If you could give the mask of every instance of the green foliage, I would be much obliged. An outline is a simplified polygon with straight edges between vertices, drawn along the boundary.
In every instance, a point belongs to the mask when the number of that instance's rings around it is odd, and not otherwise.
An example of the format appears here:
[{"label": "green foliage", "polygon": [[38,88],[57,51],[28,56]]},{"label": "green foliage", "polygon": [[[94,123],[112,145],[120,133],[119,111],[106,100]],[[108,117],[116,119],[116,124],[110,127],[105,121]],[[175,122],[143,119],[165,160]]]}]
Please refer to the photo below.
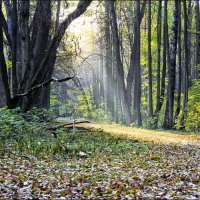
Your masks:
[{"label": "green foliage", "polygon": [[46,126],[47,126],[45,120],[49,119],[50,115],[48,111],[43,109],[41,110],[34,109],[26,113],[21,113],[19,109],[9,110],[5,109],[1,109],[0,112],[0,149],[3,153],[4,151],[2,150],[7,149],[11,146],[11,147],[15,146],[15,151],[19,151],[22,152],[24,148],[25,149],[29,149],[30,145],[30,142],[34,140],[34,138],[40,136],[40,137],[44,134]]},{"label": "green foliage", "polygon": [[50,101],[50,105],[54,107],[55,106],[59,103],[57,99],[55,94],[51,94]]},{"label": "green foliage", "polygon": [[[86,90],[84,94],[82,93],[77,96],[77,100],[76,101],[72,100],[68,100],[66,104],[66,107],[67,113],[71,113],[73,114],[75,118],[85,118],[90,119],[101,122],[111,122],[112,118],[110,114],[106,112],[102,109],[100,108],[96,109],[90,92]],[[103,101],[102,104],[103,106]]]},{"label": "green foliage", "polygon": [[176,121],[176,127],[180,129],[184,125],[186,131],[191,131],[195,132],[200,131],[200,82],[198,81],[197,80],[191,88],[190,88],[188,96],[189,96],[189,98],[187,110],[186,116],[183,122],[182,123],[182,119],[183,111],[181,111]]},{"label": "green foliage", "polygon": [[25,114],[21,114],[19,110],[11,110],[1,109],[0,120],[0,125],[1,129],[0,136],[0,151],[1,155],[7,154],[28,155],[38,157],[68,157],[79,156],[80,152],[84,152],[88,156],[91,154],[97,154],[101,153],[106,154],[106,153],[119,154],[134,150],[140,152],[147,145],[142,145],[143,147],[141,149],[141,144],[133,140],[129,140],[124,137],[112,136],[112,135],[100,132],[71,133],[64,130],[60,129],[56,131],[57,137],[55,138],[51,132],[47,128],[47,123],[43,121],[49,118],[48,111],[44,110],[40,110],[34,109]]},{"label": "green foliage", "polygon": [[0,135],[1,139],[4,139],[5,137],[9,137],[10,134],[14,132],[21,132],[24,124],[24,120],[23,120],[22,116],[21,116],[17,114],[17,110],[8,110],[3,108],[3,109],[0,110]]},{"label": "green foliage", "polygon": [[195,132],[200,130],[200,81],[196,81],[192,87],[189,91],[189,99],[187,113],[186,118],[184,123],[186,131],[187,130],[191,130]]},{"label": "green foliage", "polygon": [[53,116],[52,112],[46,109],[40,109],[35,108],[31,109],[32,110],[25,112],[27,113],[21,113],[21,114],[24,118],[26,121],[39,122],[45,122],[49,120],[51,117],[52,119],[52,114]]},{"label": "green foliage", "polygon": [[95,109],[95,110],[92,114],[92,116],[95,121],[102,122],[106,122],[110,123],[112,121],[112,117],[110,113],[106,112],[102,109]]},{"label": "green foliage", "polygon": [[144,121],[144,127],[148,129],[156,129],[157,128],[156,123],[157,119],[155,115],[154,117],[146,117],[146,119]]}]

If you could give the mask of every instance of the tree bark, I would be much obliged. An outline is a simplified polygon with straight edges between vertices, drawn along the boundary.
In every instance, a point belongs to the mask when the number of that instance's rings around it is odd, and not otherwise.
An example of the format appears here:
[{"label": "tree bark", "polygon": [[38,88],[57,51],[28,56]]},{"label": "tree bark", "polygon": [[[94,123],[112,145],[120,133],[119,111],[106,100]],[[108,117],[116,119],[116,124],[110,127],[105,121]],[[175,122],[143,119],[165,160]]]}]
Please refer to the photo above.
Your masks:
[{"label": "tree bark", "polygon": [[[188,58],[187,62],[188,66],[187,69],[188,67],[188,87],[191,87],[192,85],[192,64],[193,66],[192,61],[192,45],[193,47],[192,40],[192,36],[191,32],[188,32],[187,35],[187,39],[188,45],[187,43],[188,47],[187,48],[188,50],[187,55],[188,53]],[[187,29],[190,30],[192,29],[193,12],[192,9],[192,0],[191,0],[187,1],[186,2],[186,7],[187,23],[186,21],[187,25]],[[187,3],[188,1],[188,6],[187,8]]]},{"label": "tree bark", "polygon": [[29,12],[30,0],[26,0],[28,1],[20,1],[19,4],[19,30],[20,38],[21,56],[20,65],[22,77],[24,76],[25,71],[28,67],[29,63],[29,49],[30,41],[29,24]]},{"label": "tree bark", "polygon": [[59,23],[60,9],[61,4],[61,0],[57,0],[57,5],[56,18],[55,27],[55,31],[57,31]]},{"label": "tree bark", "polygon": [[10,36],[11,39],[12,37],[12,6],[10,0],[3,0],[6,11],[7,18],[7,22],[8,32]]},{"label": "tree bark", "polygon": [[174,3],[174,7],[172,24],[172,28],[170,46],[170,60],[168,68],[168,84],[167,99],[165,115],[164,123],[163,127],[166,129],[172,129],[174,124],[173,114],[174,106],[174,99],[175,83],[176,65],[176,57],[177,45],[178,27],[178,0],[175,0]]},{"label": "tree bark", "polygon": [[179,63],[178,70],[178,89],[177,94],[178,92],[177,97],[177,104],[175,116],[175,120],[177,118],[180,112],[181,108],[181,90],[182,86],[181,88],[182,76],[182,62],[181,64],[182,58],[181,41],[181,2],[179,2],[179,10],[178,14],[179,20],[178,24],[179,22],[178,38],[178,65]]},{"label": "tree bark", "polygon": [[188,22],[187,24],[188,18],[187,11],[186,0],[183,0],[183,4],[184,18],[184,44],[185,54],[184,75],[184,92],[183,107],[182,122],[182,126],[184,126],[184,120],[187,112],[188,96],[189,79],[189,66],[188,68],[189,62],[188,45]]},{"label": "tree bark", "polygon": [[13,1],[12,18],[12,95],[15,96],[18,91],[18,87],[19,83],[18,81],[17,64],[17,36],[18,32],[17,30],[18,24],[17,7],[17,1]]},{"label": "tree bark", "polygon": [[109,19],[110,19],[109,5],[108,1],[105,1],[105,48],[106,54],[105,61],[106,79],[106,85],[107,87],[106,92],[107,108],[108,112],[110,112],[113,116],[114,110],[114,104],[113,91],[112,93],[113,87],[113,83],[112,66],[112,59],[111,39],[110,21]]},{"label": "tree bark", "polygon": [[112,26],[113,38],[115,50],[116,59],[116,63],[117,67],[116,66],[118,80],[119,84],[118,83],[119,89],[119,93],[121,97],[122,101],[122,105],[124,114],[125,121],[123,122],[127,125],[131,123],[131,120],[130,111],[127,103],[125,86],[124,77],[124,73],[122,63],[121,61],[120,48],[119,40],[117,23],[115,9],[114,5],[114,1],[109,1],[111,16]]},{"label": "tree bark", "polygon": [[151,118],[153,115],[153,99],[152,82],[152,61],[151,44],[151,0],[148,0],[148,80],[149,80],[148,84],[149,92],[148,90],[149,102],[149,112]]},{"label": "tree bark", "polygon": [[[135,49],[137,48],[136,43],[137,43],[137,39],[136,35],[138,34],[134,34],[133,45],[132,43],[131,50],[130,63],[130,67],[128,71],[127,80],[127,90],[126,88],[127,94],[127,101],[129,105],[130,108],[131,96],[132,88],[134,77],[134,67],[136,64],[136,56]],[[141,26],[142,19],[144,15],[147,2],[148,1],[144,0],[142,6],[140,13],[140,15],[139,20]],[[137,17],[135,12],[134,20],[135,18],[134,23],[134,30],[135,32],[137,28],[136,25],[136,21]]]},{"label": "tree bark", "polygon": [[137,15],[136,22],[136,30],[135,32],[137,40],[136,41],[136,47],[135,52],[136,56],[135,69],[135,79],[134,96],[134,111],[135,119],[137,127],[141,127],[142,125],[141,107],[141,78],[140,61],[140,19],[140,1],[138,0],[135,1],[136,11],[136,17]]},{"label": "tree bark", "polygon": [[195,0],[194,3],[195,1],[194,7],[195,5],[195,17],[196,33],[197,31],[196,36],[196,57],[195,61],[196,67],[195,72],[196,70],[195,75],[196,79],[200,79],[200,33],[199,35],[200,29],[200,21],[199,6],[199,0]]},{"label": "tree bark", "polygon": [[104,92],[104,62],[103,47],[103,40],[104,39],[100,38],[100,49],[99,64],[99,73],[100,87],[100,91],[101,105],[100,105],[103,110],[104,108],[105,97]]},{"label": "tree bark", "polygon": [[166,82],[166,80],[165,82],[166,76],[167,64],[169,65],[170,56],[169,53],[169,45],[168,28],[168,14],[167,10],[168,8],[167,4],[168,4],[167,0],[165,0],[164,5],[164,16],[163,39],[163,65],[162,72],[161,89],[161,103],[159,108],[159,112],[158,110],[159,113],[161,109],[164,101]]},{"label": "tree bark", "polygon": [[97,66],[95,65],[94,65],[92,70],[93,76],[93,98],[96,110],[97,109],[99,109],[99,98],[100,100],[99,93],[99,82],[97,72],[97,68],[96,70]]},{"label": "tree bark", "polygon": [[162,20],[161,22],[162,18],[162,0],[159,0],[158,10],[157,27],[157,83],[156,100],[156,105],[155,116],[158,117],[157,115],[161,108],[161,91],[160,84],[161,86],[160,81],[161,83],[160,78],[161,80],[160,76],[161,68],[160,70],[161,60],[161,32]]},{"label": "tree bark", "polygon": [[[3,47],[3,30],[2,17],[0,17],[0,64],[1,68],[0,66],[1,77],[2,81],[3,91],[5,91],[6,103],[6,104],[9,108],[11,105],[11,98],[9,85],[7,72],[5,59],[3,51],[4,50]],[[0,10],[2,13],[2,0],[0,0]]]}]

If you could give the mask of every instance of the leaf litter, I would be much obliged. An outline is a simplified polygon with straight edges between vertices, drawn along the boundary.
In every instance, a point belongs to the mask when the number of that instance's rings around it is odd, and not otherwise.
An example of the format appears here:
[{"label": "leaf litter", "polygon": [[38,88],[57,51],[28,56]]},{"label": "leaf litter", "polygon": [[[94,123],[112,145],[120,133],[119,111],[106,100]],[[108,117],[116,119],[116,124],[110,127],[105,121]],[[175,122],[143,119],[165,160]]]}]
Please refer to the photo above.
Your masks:
[{"label": "leaf litter", "polygon": [[[32,157],[29,159],[12,154],[2,156],[0,160],[0,199],[164,199],[200,199],[200,150],[199,146],[191,145],[174,145],[151,143],[146,145],[142,142],[138,144],[141,150],[135,149],[134,144],[132,148],[125,148],[126,152],[121,151],[118,153],[113,149],[92,154],[80,151],[79,155],[66,158],[55,159],[51,158],[36,158]],[[120,146],[112,146],[115,148]]]}]

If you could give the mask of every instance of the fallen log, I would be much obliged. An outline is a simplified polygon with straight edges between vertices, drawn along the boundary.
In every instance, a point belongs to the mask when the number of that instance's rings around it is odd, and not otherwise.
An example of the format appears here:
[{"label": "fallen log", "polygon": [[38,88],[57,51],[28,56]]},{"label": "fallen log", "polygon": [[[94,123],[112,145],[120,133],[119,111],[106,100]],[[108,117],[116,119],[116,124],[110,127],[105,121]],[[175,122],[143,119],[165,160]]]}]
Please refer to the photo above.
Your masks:
[{"label": "fallen log", "polygon": [[60,128],[65,128],[63,127],[70,128],[66,126],[71,126],[73,128],[74,125],[78,124],[87,123],[91,123],[87,120],[81,121],[77,121],[75,120],[74,122],[70,122],[69,124],[69,122],[61,125],[47,128],[47,130],[55,131],[56,130]]}]

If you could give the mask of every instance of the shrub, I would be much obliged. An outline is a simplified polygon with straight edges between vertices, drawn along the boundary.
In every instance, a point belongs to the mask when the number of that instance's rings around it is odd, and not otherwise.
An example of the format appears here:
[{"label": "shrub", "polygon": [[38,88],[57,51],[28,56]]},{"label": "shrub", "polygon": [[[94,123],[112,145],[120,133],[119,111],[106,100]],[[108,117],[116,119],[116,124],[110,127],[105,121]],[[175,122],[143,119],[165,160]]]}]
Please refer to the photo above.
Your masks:
[{"label": "shrub", "polygon": [[30,143],[30,141],[34,138],[42,138],[46,130],[46,126],[47,126],[44,120],[50,117],[48,113],[48,111],[42,110],[38,110],[34,109],[26,113],[22,113],[21,114],[20,109],[16,109],[10,110],[3,108],[4,109],[0,109],[0,148],[3,152],[7,150],[9,146],[17,146],[17,149],[21,152],[23,148],[27,148],[27,150]]},{"label": "shrub", "polygon": [[184,123],[186,131],[187,130],[191,130],[195,132],[199,131],[200,129],[200,81],[196,81],[189,91],[189,97],[187,113]]},{"label": "shrub", "polygon": [[181,111],[176,121],[176,126],[179,130],[184,125],[186,131],[193,131],[195,132],[200,131],[200,82],[198,81],[197,80],[191,88],[190,88],[188,96],[189,96],[188,103],[187,111],[186,116],[182,124],[182,120],[182,118],[183,112]]},{"label": "shrub", "polygon": [[[100,108],[95,108],[94,100],[93,100],[90,92],[89,91],[85,91],[85,94],[79,94],[77,97],[77,101],[68,100],[66,104],[66,109],[68,113],[72,113],[75,118],[85,118],[101,122],[111,122],[112,120],[111,114],[107,112]],[[104,106],[104,102],[101,102],[101,106],[103,107]]]}]

